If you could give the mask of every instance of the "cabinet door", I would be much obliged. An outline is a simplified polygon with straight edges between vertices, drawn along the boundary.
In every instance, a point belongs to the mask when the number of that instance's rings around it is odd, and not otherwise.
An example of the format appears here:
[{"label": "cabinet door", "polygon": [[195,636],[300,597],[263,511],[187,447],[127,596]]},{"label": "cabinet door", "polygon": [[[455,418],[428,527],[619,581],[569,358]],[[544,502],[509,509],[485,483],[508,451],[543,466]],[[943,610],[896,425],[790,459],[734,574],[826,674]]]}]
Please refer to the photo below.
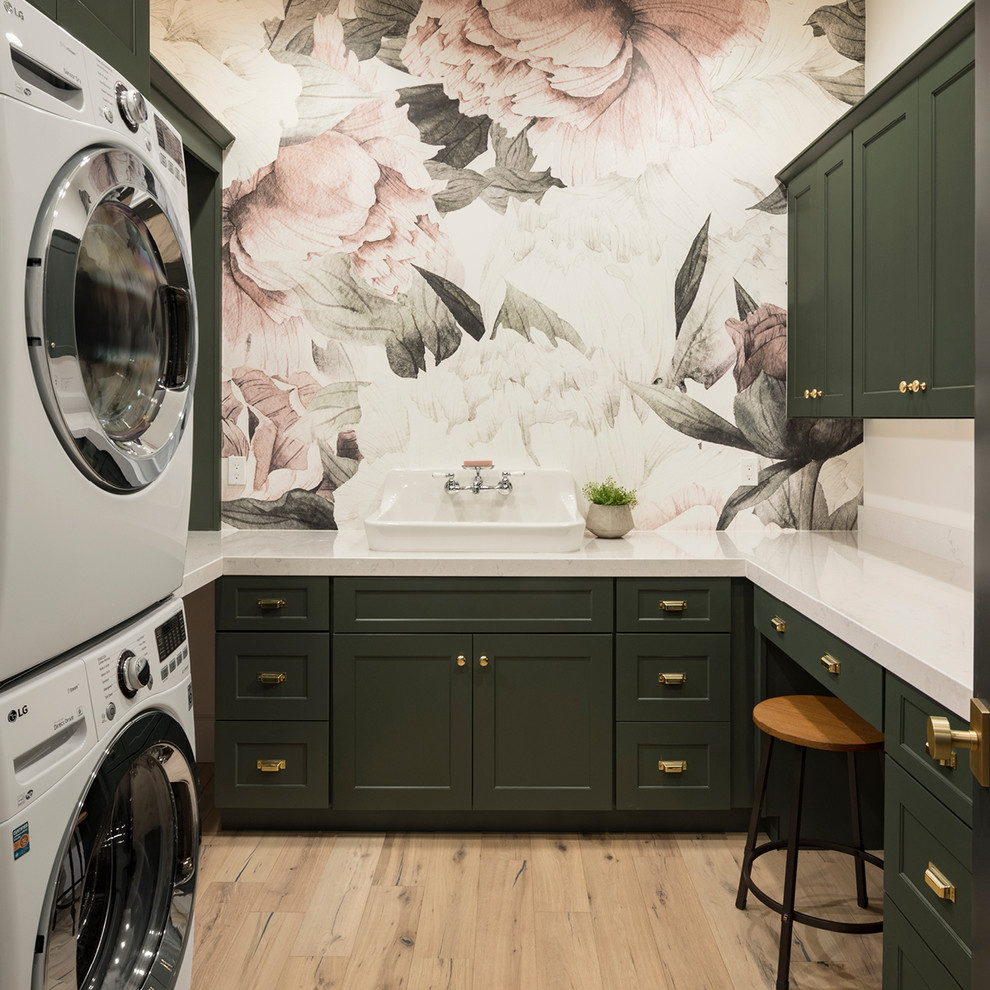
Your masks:
[{"label": "cabinet door", "polygon": [[[974,40],[970,38],[943,58],[919,79],[919,181],[922,207],[919,219],[921,313],[925,323],[926,361],[924,367],[925,392],[912,394],[911,403],[929,416],[973,416],[975,300],[974,296],[975,134]],[[917,378],[923,373],[909,370]]]},{"label": "cabinet door", "polygon": [[911,401],[915,396],[899,392],[899,381],[922,377],[927,349],[923,340],[919,292],[919,241],[918,90],[916,82],[887,103],[854,130],[854,224],[853,259],[857,278],[854,283],[854,414],[863,417],[908,416],[917,404]]},{"label": "cabinet door", "polygon": [[135,87],[147,94],[150,87],[149,29],[150,25],[148,0],[56,0],[56,18],[59,24],[80,41],[103,58]]},{"label": "cabinet door", "polygon": [[505,635],[475,635],[474,640],[474,808],[488,809],[535,810],[562,809],[609,809],[612,805],[612,647],[610,635]]},{"label": "cabinet door", "polygon": [[332,712],[333,764],[333,806],[338,809],[415,810],[465,809],[471,806],[471,636],[427,634],[339,635],[333,636]]},{"label": "cabinet door", "polygon": [[788,184],[788,414],[792,416],[848,416],[852,414],[852,170],[852,139],[850,134]]}]

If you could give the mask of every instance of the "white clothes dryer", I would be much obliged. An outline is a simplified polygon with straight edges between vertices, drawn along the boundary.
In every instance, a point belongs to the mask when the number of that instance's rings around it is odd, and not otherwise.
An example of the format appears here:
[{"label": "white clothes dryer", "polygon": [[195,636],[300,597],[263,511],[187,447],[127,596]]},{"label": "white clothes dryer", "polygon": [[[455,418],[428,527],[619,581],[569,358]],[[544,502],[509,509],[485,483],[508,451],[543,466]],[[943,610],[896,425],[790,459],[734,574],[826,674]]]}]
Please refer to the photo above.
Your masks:
[{"label": "white clothes dryer", "polygon": [[199,863],[200,809],[195,766],[190,662],[181,601],[173,599],[82,652],[18,678],[0,694],[0,907],[0,990],[188,990],[191,980],[194,895]]},{"label": "white clothes dryer", "polygon": [[0,683],[97,635],[169,596],[182,582],[191,480],[191,405],[196,356],[196,321],[182,143],[176,131],[111,67],[30,6],[0,8],[0,337]]}]

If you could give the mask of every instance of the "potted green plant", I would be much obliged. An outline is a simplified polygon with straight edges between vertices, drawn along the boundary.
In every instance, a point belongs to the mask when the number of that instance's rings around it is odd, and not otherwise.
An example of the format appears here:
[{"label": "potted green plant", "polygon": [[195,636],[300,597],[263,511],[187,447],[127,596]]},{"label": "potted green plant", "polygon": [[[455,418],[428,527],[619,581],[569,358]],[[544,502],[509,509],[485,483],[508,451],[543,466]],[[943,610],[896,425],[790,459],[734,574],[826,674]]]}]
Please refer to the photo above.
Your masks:
[{"label": "potted green plant", "polygon": [[620,538],[633,529],[632,507],[636,504],[636,491],[624,488],[617,484],[611,475],[601,482],[587,482],[581,490],[590,503],[586,519],[586,528],[596,536],[603,538]]}]

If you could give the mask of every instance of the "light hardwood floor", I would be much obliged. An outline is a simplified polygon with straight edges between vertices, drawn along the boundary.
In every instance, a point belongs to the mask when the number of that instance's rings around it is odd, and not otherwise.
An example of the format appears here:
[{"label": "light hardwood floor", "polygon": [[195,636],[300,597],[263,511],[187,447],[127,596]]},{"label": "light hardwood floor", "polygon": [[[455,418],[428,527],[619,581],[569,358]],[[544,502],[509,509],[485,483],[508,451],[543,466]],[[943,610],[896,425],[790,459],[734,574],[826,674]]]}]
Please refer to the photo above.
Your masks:
[{"label": "light hardwood floor", "polygon": [[[752,897],[745,913],[733,907],[744,838],[742,834],[341,833],[220,831],[212,802],[212,766],[203,765],[204,833],[195,922],[194,990],[675,990],[760,990],[774,987],[779,919]],[[880,990],[882,936],[835,935],[797,925],[790,979],[793,990]],[[851,860],[838,854],[807,852],[800,857],[798,888],[802,910],[857,921],[882,911],[881,872],[867,868],[871,906],[867,913],[856,908]],[[772,895],[779,897],[783,858],[774,852],[758,861],[754,876]]]}]

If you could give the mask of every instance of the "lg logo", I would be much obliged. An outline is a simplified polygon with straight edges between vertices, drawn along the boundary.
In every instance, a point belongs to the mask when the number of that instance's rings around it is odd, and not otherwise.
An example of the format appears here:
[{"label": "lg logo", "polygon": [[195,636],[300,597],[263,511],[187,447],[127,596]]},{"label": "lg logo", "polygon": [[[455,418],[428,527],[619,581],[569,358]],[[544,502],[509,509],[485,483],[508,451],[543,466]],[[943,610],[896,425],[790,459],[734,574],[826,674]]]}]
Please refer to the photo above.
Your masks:
[{"label": "lg logo", "polygon": [[25,705],[18,708],[10,710],[7,717],[9,722],[13,723],[20,717],[26,716],[28,713],[28,706]]},{"label": "lg logo", "polygon": [[5,0],[4,5],[4,10],[9,14],[18,18],[18,19],[23,20],[24,16],[23,12],[14,7],[14,6],[9,0]]}]

